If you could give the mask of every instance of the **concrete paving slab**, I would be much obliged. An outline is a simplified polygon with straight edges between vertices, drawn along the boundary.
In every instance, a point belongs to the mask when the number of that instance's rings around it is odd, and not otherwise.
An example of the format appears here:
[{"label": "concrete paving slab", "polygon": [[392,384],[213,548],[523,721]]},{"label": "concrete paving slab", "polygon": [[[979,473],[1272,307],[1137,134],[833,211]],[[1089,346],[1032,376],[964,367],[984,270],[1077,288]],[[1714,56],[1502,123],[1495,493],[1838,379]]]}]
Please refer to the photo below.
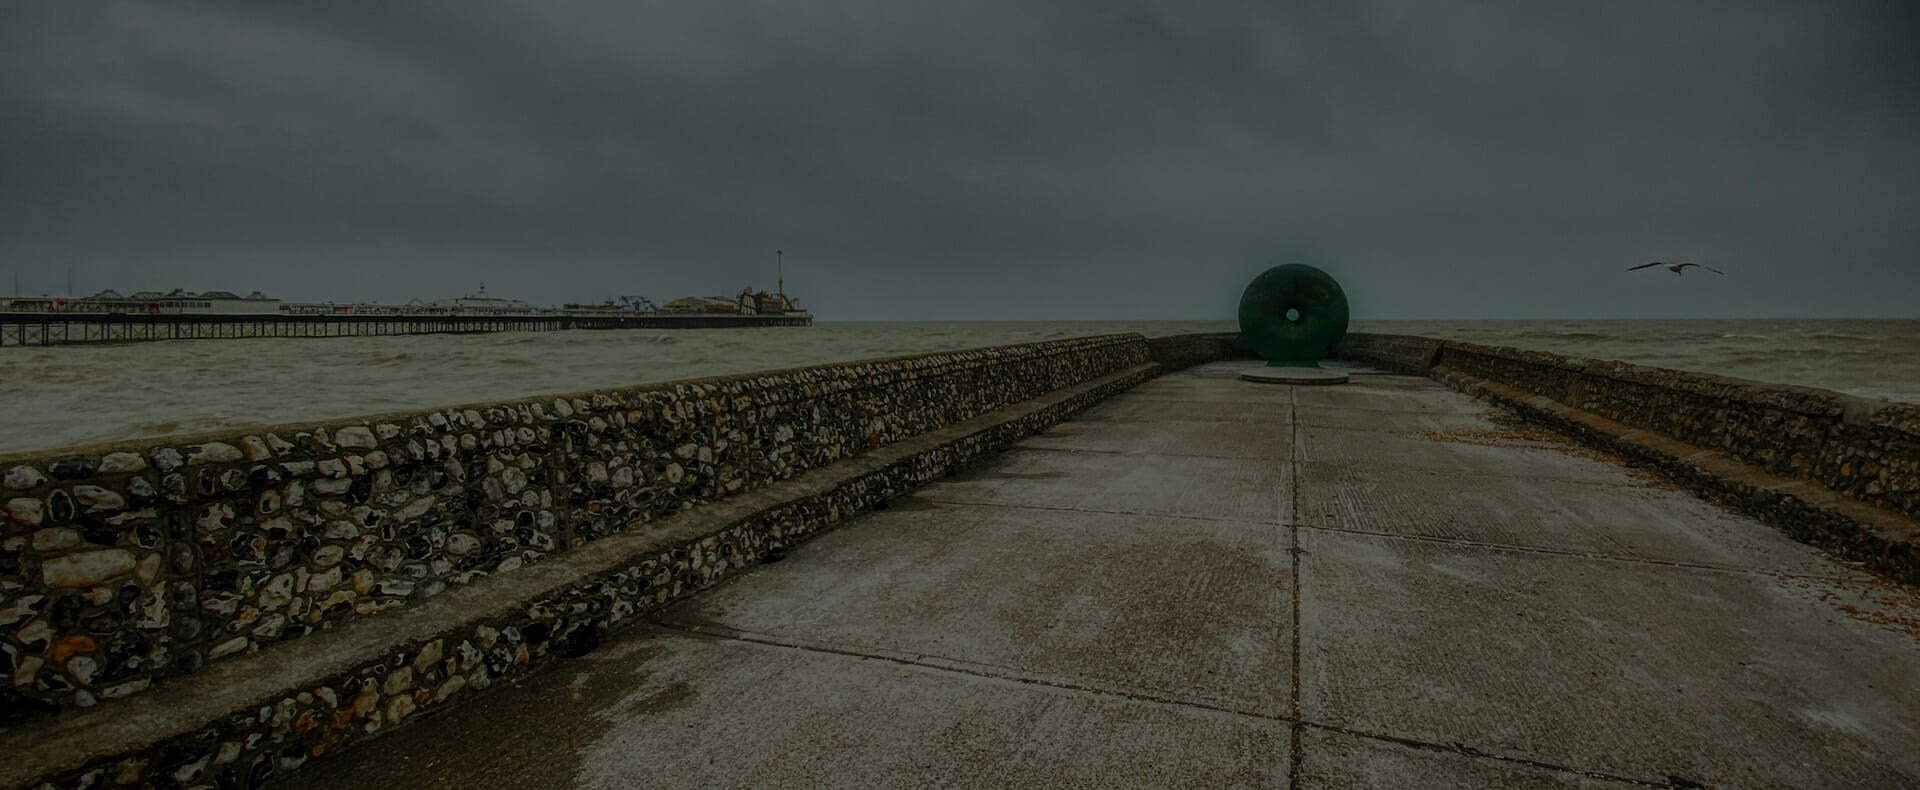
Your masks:
[{"label": "concrete paving slab", "polygon": [[[1156,455],[1210,457],[1248,460],[1259,459],[1287,459],[1291,453],[1293,439],[1290,426],[1282,422],[1244,424],[1230,423],[1184,423],[1165,420],[1121,421],[1082,418],[1059,424],[1047,431],[1022,441],[1018,446],[1028,448]],[[1181,404],[1161,401],[1162,412],[1177,413]]]},{"label": "concrete paving slab", "polygon": [[1426,469],[1412,470],[1369,464],[1301,463],[1298,521],[1314,526],[1659,561],[1698,564],[1788,574],[1828,575],[1837,571],[1833,562],[1814,548],[1679,490],[1653,486],[1614,486],[1537,477],[1464,474]]},{"label": "concrete paving slab", "polygon": [[1289,475],[1286,462],[1174,456],[1136,456],[1107,453],[1081,453],[1016,448],[996,462],[925,487],[919,492],[926,498],[943,502],[1035,506],[1054,509],[1220,519],[1269,523],[1279,520],[1282,497]]},{"label": "concrete paving slab", "polygon": [[1107,422],[1130,421],[1150,421],[1174,423],[1199,422],[1218,422],[1248,424],[1277,424],[1290,422],[1288,403],[1281,402],[1244,403],[1182,400],[1167,398],[1114,398],[1080,412],[1074,419]]},{"label": "concrete paving slab", "polygon": [[1512,422],[1491,406],[1475,411],[1447,410],[1403,411],[1309,408],[1301,412],[1302,422],[1323,428],[1374,431],[1411,436],[1423,436],[1429,434],[1444,434],[1465,437],[1488,434],[1510,429]]},{"label": "concrete paving slab", "polygon": [[1283,722],[953,672],[886,660],[681,634],[645,627],[588,656],[356,749],[349,760],[317,761],[285,786],[295,788],[355,787],[382,790],[448,788],[819,787],[1285,787],[1290,756],[1288,726]]},{"label": "concrete paving slab", "polygon": [[1129,399],[1148,400],[1172,400],[1194,402],[1282,405],[1290,403],[1290,388],[1273,386],[1239,380],[1237,371],[1232,379],[1209,379],[1181,376],[1165,377],[1142,384],[1127,393]]},{"label": "concrete paving slab", "polygon": [[1548,478],[1619,485],[1645,485],[1647,481],[1620,464],[1599,461],[1592,452],[1566,441],[1549,442],[1394,434],[1382,431],[1326,428],[1316,424],[1308,413],[1302,411],[1295,430],[1299,441],[1298,460],[1331,462],[1372,466],[1387,474],[1391,470],[1424,469],[1447,471],[1469,471],[1482,475],[1527,478]]},{"label": "concrete paving slab", "polygon": [[1235,379],[1240,371],[1250,366],[1264,364],[1261,360],[1250,359],[1222,360],[1205,363],[1184,369],[1164,378],[1169,381],[1180,379],[1211,379],[1223,381]]},{"label": "concrete paving slab", "polygon": [[1303,757],[1298,788],[1362,788],[1443,790],[1450,787],[1465,790],[1516,790],[1538,788],[1579,788],[1583,790],[1611,790],[1644,786],[1636,783],[1590,776],[1559,768],[1468,754],[1441,747],[1422,748],[1380,739],[1310,728],[1302,734],[1301,753]]},{"label": "concrete paving slab", "polygon": [[[1920,785],[1920,686],[1914,683],[1920,640],[1841,608],[1868,589],[1860,582],[1820,589],[1760,575],[1494,550],[1431,542],[1308,530],[1301,531],[1301,714],[1307,721],[1432,744],[1459,744],[1494,755],[1659,783],[1673,775],[1712,786],[1903,787]],[[1904,610],[1879,615],[1914,624],[1920,612]]]},{"label": "concrete paving slab", "polygon": [[778,564],[756,568],[734,582],[665,612],[667,624],[846,652],[907,657],[915,662],[1190,703],[1272,717],[1287,714],[1291,687],[1291,563],[1285,531],[1275,525],[927,503],[910,510],[896,506],[804,544]]},{"label": "concrete paving slab", "polygon": [[1353,380],[1348,387],[1319,390],[1302,388],[1294,393],[1301,415],[1310,415],[1317,410],[1340,411],[1438,412],[1442,413],[1485,414],[1487,406],[1463,395],[1447,390],[1436,382],[1411,377],[1381,376]]},{"label": "concrete paving slab", "polygon": [[[1268,364],[1263,360],[1256,358],[1246,358],[1215,361],[1177,371],[1175,375],[1184,378],[1213,379],[1224,380],[1237,378],[1239,374],[1252,367],[1263,367]],[[1362,362],[1345,360],[1323,359],[1317,363],[1321,369],[1339,371],[1355,375],[1396,375]]]}]

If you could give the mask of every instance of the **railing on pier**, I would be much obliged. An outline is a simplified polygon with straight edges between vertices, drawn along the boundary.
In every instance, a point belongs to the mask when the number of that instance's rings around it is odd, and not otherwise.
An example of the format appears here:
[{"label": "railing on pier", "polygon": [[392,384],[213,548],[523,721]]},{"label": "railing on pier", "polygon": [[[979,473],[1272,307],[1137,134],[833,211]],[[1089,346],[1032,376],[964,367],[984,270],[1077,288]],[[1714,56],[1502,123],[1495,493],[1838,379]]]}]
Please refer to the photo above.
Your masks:
[{"label": "railing on pier", "polygon": [[547,315],[508,316],[300,315],[0,313],[0,346],[53,345],[195,339],[374,336],[449,333],[473,333],[583,329],[672,329],[795,326],[810,326],[810,313],[773,315],[671,314],[611,316]]}]

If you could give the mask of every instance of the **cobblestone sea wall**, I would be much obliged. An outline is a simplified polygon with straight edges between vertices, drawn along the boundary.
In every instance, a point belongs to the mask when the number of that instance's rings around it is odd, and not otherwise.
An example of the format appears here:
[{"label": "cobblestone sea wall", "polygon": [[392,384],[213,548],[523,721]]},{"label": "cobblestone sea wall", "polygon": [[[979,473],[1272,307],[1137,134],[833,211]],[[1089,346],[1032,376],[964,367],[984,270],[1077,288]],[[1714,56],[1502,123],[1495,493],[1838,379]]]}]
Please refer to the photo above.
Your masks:
[{"label": "cobblestone sea wall", "polygon": [[1147,341],[1151,358],[1158,364],[1163,372],[1174,371],[1217,360],[1240,359],[1259,359],[1238,332],[1177,335],[1152,338]]},{"label": "cobblestone sea wall", "polygon": [[1419,336],[1363,333],[1348,333],[1335,347],[1334,356],[1365,362],[1375,367],[1398,373],[1426,375],[1433,366],[1440,349],[1446,341]]},{"label": "cobblestone sea wall", "polygon": [[1771,474],[1816,483],[1864,503],[1920,518],[1920,406],[1868,400],[1820,389],[1753,382],[1710,375],[1507,348],[1447,342],[1436,357],[1437,364],[1457,373],[1504,384],[1619,423],[1667,436],[1698,448],[1724,453]]},{"label": "cobblestone sea wall", "polygon": [[[356,620],[413,605],[488,575],[509,573],[708,502],[751,490],[1003,407],[1148,362],[1147,345],[1138,335],[1116,335],[817,367],[370,418],[0,460],[0,678],[0,729],[138,694],[159,682]],[[606,581],[629,600],[658,595],[717,559],[765,549],[791,526],[718,537]],[[415,655],[413,676],[437,678],[431,694],[444,697],[458,672],[432,675],[427,666],[473,666],[512,658],[561,636],[502,628],[432,659]],[[849,503],[795,505],[841,512]],[[385,683],[428,693],[418,681]],[[388,700],[396,719],[408,703]]]},{"label": "cobblestone sea wall", "polygon": [[[590,651],[607,631],[758,563],[776,561],[796,542],[911,489],[977,462],[1087,406],[1154,376],[1155,365],[1142,364],[862,454],[856,458],[584,546],[539,568],[538,575],[502,576],[452,590],[401,617],[318,634],[307,641],[317,655],[345,654],[347,659],[280,669],[262,690],[229,693],[236,679],[219,672],[202,673],[124,703],[132,743],[97,743],[104,707],[59,718],[58,726],[33,733],[35,743],[13,743],[29,755],[54,743],[67,754],[21,766],[0,762],[0,784],[45,789],[114,787],[253,788],[299,768],[309,760],[349,746],[556,659]],[[213,696],[239,697],[212,708],[232,714],[196,714],[177,727],[150,734],[145,723],[176,689],[188,696],[218,687]]]},{"label": "cobblestone sea wall", "polygon": [[1763,383],[1689,372],[1516,349],[1408,336],[1358,335],[1342,343],[1342,356],[1398,371],[1432,375],[1475,396],[1490,399],[1624,457],[1655,468],[1706,496],[1734,505],[1808,543],[1827,547],[1899,579],[1920,583],[1920,406],[1864,399],[1820,389]]},{"label": "cobblestone sea wall", "polygon": [[1436,368],[1504,385],[1636,428],[1657,433],[1702,449],[1724,453],[1772,474],[1814,482],[1859,501],[1920,518],[1920,405],[1869,400],[1815,388],[1763,383],[1697,373],[1509,348],[1395,335],[1349,335],[1340,352],[1350,358],[1408,372],[1427,373]]}]

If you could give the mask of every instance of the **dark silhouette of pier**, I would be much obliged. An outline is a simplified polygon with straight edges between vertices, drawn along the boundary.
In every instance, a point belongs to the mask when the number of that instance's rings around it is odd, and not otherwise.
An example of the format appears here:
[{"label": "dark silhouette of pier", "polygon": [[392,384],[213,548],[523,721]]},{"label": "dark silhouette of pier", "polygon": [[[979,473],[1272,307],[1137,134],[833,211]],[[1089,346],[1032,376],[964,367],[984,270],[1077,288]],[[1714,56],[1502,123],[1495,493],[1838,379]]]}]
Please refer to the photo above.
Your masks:
[{"label": "dark silhouette of pier", "polygon": [[464,333],[555,331],[578,329],[692,329],[811,326],[812,316],[806,313],[767,315],[696,314],[592,315],[442,315],[158,314],[0,313],[0,346],[47,346],[92,343],[111,343],[195,339],[334,337]]}]

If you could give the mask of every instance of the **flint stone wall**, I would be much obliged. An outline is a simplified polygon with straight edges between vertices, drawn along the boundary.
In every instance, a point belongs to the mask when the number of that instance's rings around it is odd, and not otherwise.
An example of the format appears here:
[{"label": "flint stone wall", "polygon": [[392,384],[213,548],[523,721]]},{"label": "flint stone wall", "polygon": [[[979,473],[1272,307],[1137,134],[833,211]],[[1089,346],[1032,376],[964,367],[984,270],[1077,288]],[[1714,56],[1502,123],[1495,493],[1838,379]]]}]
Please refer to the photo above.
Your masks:
[{"label": "flint stone wall", "polygon": [[710,501],[769,485],[844,458],[1147,362],[1148,346],[1139,335],[1115,335],[853,363],[239,433],[0,460],[0,678],[0,729],[139,692],[158,681],[376,613],[412,605],[489,574],[506,573]]},{"label": "flint stone wall", "polygon": [[1920,585],[1920,436],[1920,406],[1879,402],[1805,386],[1760,383],[1626,363],[1392,334],[1359,334],[1342,343],[1341,356],[1408,373],[1422,373],[1474,396],[1506,406],[1527,418],[1656,470],[1706,497],[1740,509],[1814,546],[1824,546],[1897,579]]},{"label": "flint stone wall", "polygon": [[1920,405],[1874,401],[1815,388],[1772,384],[1688,372],[1515,349],[1446,342],[1437,355],[1437,366],[1465,375],[1510,386],[1619,423],[1663,435],[1699,448],[1721,452],[1774,475],[1813,482],[1867,504],[1920,518]]},{"label": "flint stone wall", "polygon": [[244,788],[260,786],[321,756],[471,696],[468,692],[533,671],[548,661],[585,653],[614,627],[762,562],[778,560],[788,546],[913,488],[977,462],[1155,374],[1155,365],[1141,364],[868,452],[839,463],[655,522],[646,528],[594,542],[557,557],[534,573],[504,574],[454,589],[394,616],[317,634],[273,667],[261,667],[273,654],[219,665],[212,671],[177,679],[162,692],[56,718],[9,743],[18,760],[0,762],[0,785],[66,790],[107,786]]},{"label": "flint stone wall", "polygon": [[1174,371],[1213,361],[1235,359],[1259,359],[1238,332],[1192,334],[1152,338],[1147,341],[1150,356],[1164,372]]},{"label": "flint stone wall", "polygon": [[1430,375],[1463,392],[1507,406],[1523,416],[1660,471],[1702,495],[1735,506],[1805,542],[1829,548],[1900,580],[1920,585],[1920,405],[1868,400],[1829,391],[1508,348],[1408,336],[1358,335],[1341,344],[1342,356],[1397,371]]},{"label": "flint stone wall", "polygon": [[1860,502],[1920,518],[1920,405],[1870,400],[1815,388],[1764,383],[1705,374],[1517,349],[1409,336],[1350,334],[1339,351],[1348,358],[1406,372],[1442,375],[1449,373],[1497,383],[1635,428],[1653,432],[1702,449],[1724,453],[1773,475],[1814,482]]},{"label": "flint stone wall", "polygon": [[1364,333],[1348,333],[1335,345],[1334,357],[1361,361],[1382,369],[1404,374],[1427,375],[1445,341],[1420,336]]}]

